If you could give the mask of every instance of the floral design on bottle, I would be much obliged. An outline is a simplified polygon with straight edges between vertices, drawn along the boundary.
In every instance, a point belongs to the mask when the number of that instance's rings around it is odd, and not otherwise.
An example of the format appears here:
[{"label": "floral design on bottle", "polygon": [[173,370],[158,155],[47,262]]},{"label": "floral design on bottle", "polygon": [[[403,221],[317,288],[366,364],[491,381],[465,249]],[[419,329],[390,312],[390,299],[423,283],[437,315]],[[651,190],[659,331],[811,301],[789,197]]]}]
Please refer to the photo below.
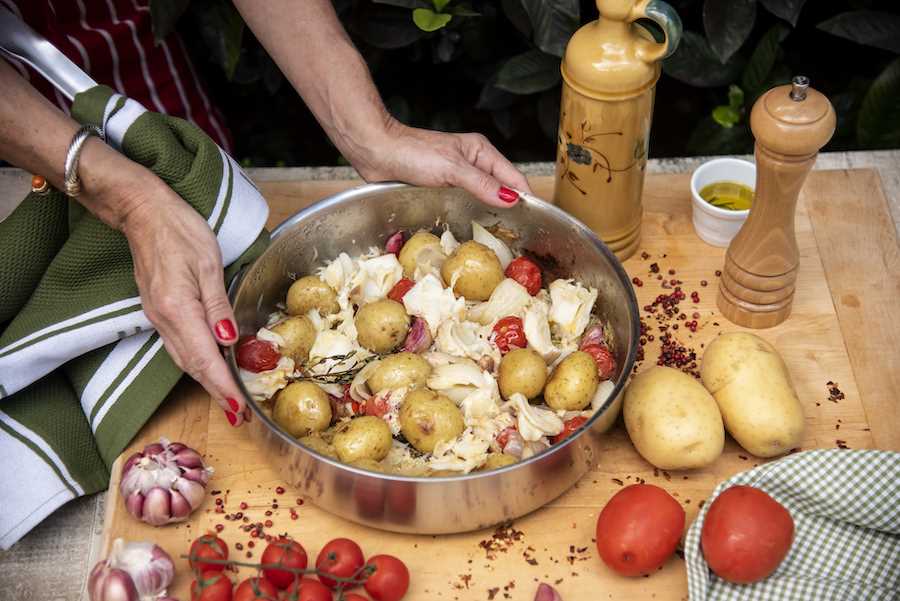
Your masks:
[{"label": "floral design on bottle", "polygon": [[[633,155],[633,161],[625,167],[618,168],[612,165],[606,153],[595,146],[604,136],[623,136],[623,131],[591,132],[592,124],[586,120],[580,123],[579,129],[574,136],[571,132],[561,132],[558,136],[559,152],[559,161],[563,167],[560,173],[560,178],[567,180],[583,195],[588,194],[579,184],[581,179],[570,168],[570,162],[578,165],[591,166],[592,172],[605,171],[607,174],[606,183],[612,182],[613,174],[627,171],[633,167],[639,162],[643,163],[645,156],[645,145],[642,138],[637,141]],[[559,121],[564,122],[565,116],[564,110]]]}]

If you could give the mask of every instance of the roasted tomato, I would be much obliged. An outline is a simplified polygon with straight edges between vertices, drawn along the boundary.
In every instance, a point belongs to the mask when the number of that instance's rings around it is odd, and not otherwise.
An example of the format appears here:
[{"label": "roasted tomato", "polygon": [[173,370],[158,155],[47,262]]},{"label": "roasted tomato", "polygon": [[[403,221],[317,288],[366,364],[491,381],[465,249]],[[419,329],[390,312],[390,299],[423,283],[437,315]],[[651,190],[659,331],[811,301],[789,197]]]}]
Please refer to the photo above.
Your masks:
[{"label": "roasted tomato", "polygon": [[278,597],[278,589],[270,582],[266,578],[251,577],[240,583],[234,590],[233,601],[275,601]]},{"label": "roasted tomato", "polygon": [[[364,565],[364,558],[362,550],[356,542],[346,538],[338,538],[327,543],[322,549],[317,557],[316,564],[319,580],[325,585],[333,589],[338,585],[334,577],[345,578],[354,578],[358,576],[361,582],[363,575],[361,571]],[[352,583],[345,588],[352,588]]]},{"label": "roasted tomato", "polygon": [[511,316],[500,319],[493,328],[494,336],[494,342],[503,355],[515,348],[523,348],[527,347],[527,341],[522,320],[519,317]]},{"label": "roasted tomato", "polygon": [[382,417],[390,411],[390,406],[388,402],[389,392],[387,396],[374,395],[367,400],[364,407],[364,413],[369,416]]},{"label": "roasted tomato", "polygon": [[199,579],[193,581],[191,587],[191,601],[232,601],[233,593],[233,585],[230,579],[220,571],[208,571],[202,573]]},{"label": "roasted tomato", "polygon": [[[287,568],[303,570],[307,567],[308,561],[306,551],[301,544],[287,537],[281,537],[269,543],[262,555],[261,564],[275,564]],[[296,579],[294,573],[289,571],[275,568],[267,568],[262,571],[265,578],[279,589],[285,589]]]},{"label": "roasted tomato", "polygon": [[225,569],[226,564],[210,563],[206,563],[202,560],[208,559],[221,560],[227,560],[228,556],[228,548],[226,543],[214,534],[209,533],[194,540],[190,547],[189,554],[191,558],[189,562],[191,568],[202,573],[209,571],[221,571]]},{"label": "roasted tomato", "polygon": [[249,336],[242,339],[239,343],[236,350],[236,357],[239,367],[248,371],[257,373],[274,369],[281,357],[280,353],[272,343],[260,340],[253,336]]},{"label": "roasted tomato", "polygon": [[572,435],[576,431],[582,427],[584,423],[586,423],[588,419],[586,417],[578,416],[580,417],[575,417],[564,422],[564,428],[560,433],[552,437],[550,441],[554,444],[557,444]]},{"label": "roasted tomato", "polygon": [[614,374],[617,366],[615,359],[610,351],[605,345],[599,344],[591,344],[583,347],[581,350],[591,355],[596,363],[598,370],[598,374],[601,381],[610,379]]},{"label": "roasted tomato", "polygon": [[509,263],[505,271],[505,276],[514,280],[524,287],[530,295],[534,296],[540,291],[542,284],[542,278],[541,271],[537,264],[525,257],[518,257]]},{"label": "roasted tomato", "polygon": [[377,555],[370,558],[366,564],[367,577],[364,584],[365,589],[375,601],[399,601],[406,593],[409,587],[410,576],[406,565],[396,557],[389,555]]},{"label": "roasted tomato", "polygon": [[401,304],[405,295],[416,283],[407,278],[402,278],[396,283],[388,293],[387,297]]}]

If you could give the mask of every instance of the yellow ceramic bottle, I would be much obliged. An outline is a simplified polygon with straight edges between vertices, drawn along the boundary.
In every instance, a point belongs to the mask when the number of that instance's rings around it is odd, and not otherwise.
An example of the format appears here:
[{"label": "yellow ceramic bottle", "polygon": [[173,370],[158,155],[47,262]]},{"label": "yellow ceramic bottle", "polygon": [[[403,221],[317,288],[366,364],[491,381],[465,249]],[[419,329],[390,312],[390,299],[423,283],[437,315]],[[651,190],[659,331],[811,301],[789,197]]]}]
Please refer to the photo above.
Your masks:
[{"label": "yellow ceramic bottle", "polygon": [[[601,17],[579,29],[569,41],[561,68],[563,79],[554,199],[556,203],[593,229],[620,259],[629,257],[639,246],[642,211],[641,199],[652,113],[655,85],[660,73],[660,60],[674,52],[681,37],[681,21],[669,4],[656,0],[595,0]],[[634,22],[639,19],[649,19],[657,23],[665,34],[665,42],[657,43],[645,28]]]}]

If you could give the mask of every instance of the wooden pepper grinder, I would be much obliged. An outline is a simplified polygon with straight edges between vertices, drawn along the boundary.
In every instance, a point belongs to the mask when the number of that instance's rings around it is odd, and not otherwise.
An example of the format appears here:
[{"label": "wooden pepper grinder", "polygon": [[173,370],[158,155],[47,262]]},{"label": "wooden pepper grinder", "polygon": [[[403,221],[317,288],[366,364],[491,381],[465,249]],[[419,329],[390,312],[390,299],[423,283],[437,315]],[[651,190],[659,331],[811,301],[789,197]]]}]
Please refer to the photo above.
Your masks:
[{"label": "wooden pepper grinder", "polygon": [[754,202],[746,221],[728,248],[719,287],[718,306],[724,316],[737,325],[753,328],[766,328],[782,323],[791,312],[799,259],[794,228],[794,218],[797,199],[806,177],[814,164],[818,150],[829,141],[835,130],[836,117],[832,106],[824,95],[809,86],[808,77],[796,76],[791,84],[773,88],[758,99],[752,108],[750,125],[756,139],[755,152],[757,171]]}]

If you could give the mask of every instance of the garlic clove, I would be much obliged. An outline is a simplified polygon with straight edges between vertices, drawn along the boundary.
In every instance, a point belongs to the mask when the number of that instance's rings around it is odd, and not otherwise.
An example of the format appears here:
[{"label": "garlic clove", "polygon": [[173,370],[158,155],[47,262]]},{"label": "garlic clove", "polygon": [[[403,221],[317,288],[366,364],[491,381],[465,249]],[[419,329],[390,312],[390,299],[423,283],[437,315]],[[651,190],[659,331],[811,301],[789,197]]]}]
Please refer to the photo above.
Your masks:
[{"label": "garlic clove", "polygon": [[191,504],[187,500],[181,493],[176,490],[170,490],[171,521],[181,521],[187,518],[190,514],[192,510]]},{"label": "garlic clove", "polygon": [[144,496],[139,491],[135,491],[127,497],[125,502],[127,511],[133,516],[139,519],[141,519],[144,501]]},{"label": "garlic clove", "polygon": [[202,468],[203,464],[201,456],[196,451],[181,444],[182,449],[175,451],[174,459],[179,466],[185,469]]},{"label": "garlic clove", "polygon": [[161,443],[152,443],[147,445],[143,451],[143,455],[160,455],[164,453],[165,449],[164,445]]},{"label": "garlic clove", "polygon": [[171,496],[168,490],[158,487],[153,487],[145,496],[142,514],[142,519],[151,525],[158,526],[169,523],[171,516]]},{"label": "garlic clove", "polygon": [[197,508],[203,502],[206,493],[203,485],[189,479],[181,478],[174,483],[173,489],[177,490],[187,501],[192,508]]},{"label": "garlic clove", "polygon": [[205,468],[192,468],[184,471],[182,478],[205,485],[209,479],[209,471]]},{"label": "garlic clove", "polygon": [[562,598],[554,588],[545,583],[540,583],[533,601],[562,601]]}]

